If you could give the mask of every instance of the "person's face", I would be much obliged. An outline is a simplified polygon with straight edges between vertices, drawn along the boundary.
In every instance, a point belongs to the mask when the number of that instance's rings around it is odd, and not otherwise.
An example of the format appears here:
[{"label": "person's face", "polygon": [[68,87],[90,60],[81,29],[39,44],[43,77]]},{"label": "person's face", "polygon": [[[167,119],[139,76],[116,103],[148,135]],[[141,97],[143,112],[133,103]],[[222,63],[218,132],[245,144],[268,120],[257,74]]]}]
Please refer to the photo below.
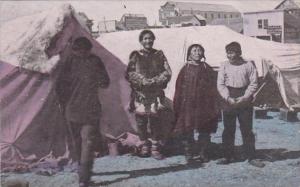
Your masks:
[{"label": "person's face", "polygon": [[195,46],[193,47],[192,48],[190,54],[189,59],[198,62],[196,61],[200,61],[203,55],[203,52],[200,47],[196,46]]},{"label": "person's face", "polygon": [[148,34],[145,34],[140,42],[144,48],[145,49],[150,50],[148,49],[152,49],[154,41],[154,39],[151,34],[147,33]]},{"label": "person's face", "polygon": [[230,62],[236,62],[234,61],[238,60],[239,56],[237,53],[238,52],[232,51],[228,51],[226,52],[227,54],[227,58],[228,58]]},{"label": "person's face", "polygon": [[84,48],[79,48],[74,50],[77,55],[84,57],[84,56],[88,56],[89,52],[91,51]]}]

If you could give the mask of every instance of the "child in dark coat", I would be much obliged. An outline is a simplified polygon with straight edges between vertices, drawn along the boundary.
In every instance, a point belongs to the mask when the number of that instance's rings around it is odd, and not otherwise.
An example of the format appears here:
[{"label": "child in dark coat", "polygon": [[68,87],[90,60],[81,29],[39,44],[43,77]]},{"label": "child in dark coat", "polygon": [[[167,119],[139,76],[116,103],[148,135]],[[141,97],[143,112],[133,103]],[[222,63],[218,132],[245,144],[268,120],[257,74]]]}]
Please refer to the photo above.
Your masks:
[{"label": "child in dark coat", "polygon": [[192,161],[193,155],[192,149],[194,142],[194,130],[197,130],[199,134],[198,140],[198,144],[200,148],[200,158],[202,162],[209,161],[206,152],[208,146],[210,142],[210,134],[216,132],[218,119],[217,98],[218,94],[217,93],[216,85],[213,74],[214,74],[213,70],[205,61],[204,48],[198,44],[192,44],[187,51],[187,62],[181,70],[176,81],[176,87],[174,99],[174,107],[176,122],[174,132],[183,136],[185,149],[185,155],[188,162]]}]

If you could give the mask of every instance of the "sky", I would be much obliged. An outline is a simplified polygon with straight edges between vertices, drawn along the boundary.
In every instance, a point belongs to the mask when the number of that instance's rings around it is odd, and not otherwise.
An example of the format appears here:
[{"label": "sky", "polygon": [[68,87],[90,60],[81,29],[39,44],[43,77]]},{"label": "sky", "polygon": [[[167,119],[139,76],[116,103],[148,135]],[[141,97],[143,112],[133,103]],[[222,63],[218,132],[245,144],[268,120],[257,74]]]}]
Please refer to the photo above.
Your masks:
[{"label": "sky", "polygon": [[[78,0],[76,1],[0,1],[0,24],[8,20],[14,19],[14,18],[30,14],[33,14],[40,11],[46,10],[54,6],[57,6],[64,3],[70,3],[75,9],[77,11],[85,12],[88,17],[92,19],[96,22],[104,20],[120,20],[120,19],[124,13],[144,14],[148,20],[148,24],[152,25],[156,24],[159,25],[158,12],[159,8],[167,1],[156,0],[158,1],[136,0],[128,0],[98,1],[82,1]],[[268,10],[272,9],[282,1],[280,0],[193,0],[177,0],[179,1],[194,2],[214,4],[228,4],[233,6],[242,12],[248,12],[262,10]]]}]

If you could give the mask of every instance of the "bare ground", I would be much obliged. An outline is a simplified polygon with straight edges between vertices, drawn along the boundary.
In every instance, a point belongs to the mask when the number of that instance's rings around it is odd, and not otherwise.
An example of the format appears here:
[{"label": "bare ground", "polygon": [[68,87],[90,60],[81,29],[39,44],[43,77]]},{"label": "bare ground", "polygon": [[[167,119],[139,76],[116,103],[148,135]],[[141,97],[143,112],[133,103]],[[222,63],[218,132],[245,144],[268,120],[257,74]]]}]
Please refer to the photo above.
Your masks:
[{"label": "bare ground", "polygon": [[[196,163],[191,165],[187,165],[182,155],[168,157],[162,161],[158,161],[151,158],[141,158],[128,155],[113,157],[108,156],[96,159],[94,167],[92,180],[93,184],[90,186],[131,187],[137,187],[141,186],[146,187],[205,187],[236,187],[240,186],[247,187],[300,187],[300,122],[285,122],[278,119],[279,112],[269,112],[269,119],[256,119],[254,123],[254,131],[256,135],[256,144],[258,157],[262,159],[266,165],[264,168],[257,168],[250,165],[245,161],[237,162],[227,165],[216,165],[216,159],[204,164]],[[27,180],[31,187],[78,187],[76,172],[63,171],[51,176],[45,176],[32,173],[16,174],[18,173],[1,173],[1,184],[4,185],[7,180],[16,179]],[[218,132],[211,138],[216,148],[221,141],[221,134],[224,128],[220,122]],[[236,144],[240,146],[242,141],[239,130],[237,132]]]}]

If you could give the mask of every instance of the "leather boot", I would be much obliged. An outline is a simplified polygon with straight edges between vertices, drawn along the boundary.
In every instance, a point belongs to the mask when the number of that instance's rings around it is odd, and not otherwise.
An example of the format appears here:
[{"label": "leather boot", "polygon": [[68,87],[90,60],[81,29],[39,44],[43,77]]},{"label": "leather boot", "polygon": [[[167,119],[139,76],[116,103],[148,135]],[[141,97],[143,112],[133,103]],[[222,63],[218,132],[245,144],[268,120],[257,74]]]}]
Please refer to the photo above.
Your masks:
[{"label": "leather boot", "polygon": [[161,160],[165,158],[164,157],[161,153],[160,151],[161,147],[158,141],[154,141],[153,139],[151,149],[151,157],[157,159],[157,160]]},{"label": "leather boot", "polygon": [[142,157],[149,157],[150,155],[151,142],[149,140],[145,140],[147,141],[144,141],[140,147],[139,156]]},{"label": "leather boot", "polygon": [[209,160],[207,152],[208,147],[210,143],[210,136],[208,135],[199,135],[197,143],[199,148],[199,160],[202,162],[208,162]]},{"label": "leather boot", "polygon": [[194,154],[193,156],[192,142],[187,140],[185,140],[183,141],[184,151],[184,155],[187,163],[191,163],[193,160],[193,158]]},{"label": "leather boot", "polygon": [[88,161],[90,162],[80,163],[78,174],[79,176],[79,186],[82,187],[88,187],[88,183],[89,184],[92,172],[93,161],[92,163],[92,161]]}]

